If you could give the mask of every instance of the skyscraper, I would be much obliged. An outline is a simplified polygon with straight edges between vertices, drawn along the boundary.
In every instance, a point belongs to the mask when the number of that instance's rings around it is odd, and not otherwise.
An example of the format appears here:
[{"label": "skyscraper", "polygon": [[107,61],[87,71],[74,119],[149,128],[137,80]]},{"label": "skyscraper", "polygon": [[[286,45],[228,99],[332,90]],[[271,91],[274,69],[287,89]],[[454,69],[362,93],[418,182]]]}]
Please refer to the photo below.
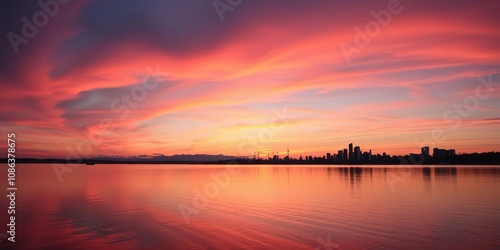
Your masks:
[{"label": "skyscraper", "polygon": [[361,158],[361,151],[359,146],[356,146],[354,149],[354,160],[360,160]]},{"label": "skyscraper", "polygon": [[353,159],[353,145],[351,142],[349,145],[349,152],[348,159],[351,160]]},{"label": "skyscraper", "polygon": [[446,157],[447,155],[447,151],[444,149],[434,148],[433,151],[433,157],[437,158],[442,157]]},{"label": "skyscraper", "polygon": [[422,147],[421,150],[422,155],[425,157],[429,157],[430,155],[430,148],[426,146],[427,147]]}]

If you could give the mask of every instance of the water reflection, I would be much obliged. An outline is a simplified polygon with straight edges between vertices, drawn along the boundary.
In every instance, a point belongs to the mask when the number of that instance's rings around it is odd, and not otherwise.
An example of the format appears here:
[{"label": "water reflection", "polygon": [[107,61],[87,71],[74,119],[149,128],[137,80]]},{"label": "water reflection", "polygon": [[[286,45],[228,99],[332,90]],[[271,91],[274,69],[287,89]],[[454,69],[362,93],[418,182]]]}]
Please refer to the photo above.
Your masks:
[{"label": "water reflection", "polygon": [[[242,166],[242,172],[221,180],[226,166],[98,165],[92,168],[80,166],[60,184],[49,165],[24,165],[19,171],[19,188],[23,193],[19,198],[18,240],[16,247],[22,249],[43,246],[47,248],[88,248],[103,247],[121,249],[139,248],[144,249],[199,249],[237,248],[242,249],[309,249],[318,247],[318,238],[329,238],[332,244],[343,249],[389,248],[406,249],[416,247],[443,249],[470,247],[493,248],[500,244],[498,225],[500,225],[500,173],[499,168],[479,166],[472,167],[440,166],[407,167],[393,166]],[[393,191],[389,188],[387,176],[399,176],[400,180]],[[190,212],[188,224],[180,209],[181,205]],[[8,216],[3,212],[0,218],[5,222]],[[8,207],[3,198],[0,205]]]},{"label": "water reflection", "polygon": [[429,167],[423,167],[422,170],[423,178],[425,182],[430,182],[431,180],[431,168]]}]

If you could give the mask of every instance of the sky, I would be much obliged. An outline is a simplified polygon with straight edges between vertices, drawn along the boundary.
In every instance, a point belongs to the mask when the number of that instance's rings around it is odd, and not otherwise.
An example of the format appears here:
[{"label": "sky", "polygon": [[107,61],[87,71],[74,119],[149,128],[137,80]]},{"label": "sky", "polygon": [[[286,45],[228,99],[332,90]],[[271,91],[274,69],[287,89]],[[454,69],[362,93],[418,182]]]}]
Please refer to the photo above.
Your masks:
[{"label": "sky", "polygon": [[[85,157],[101,155],[210,154],[250,156],[256,151],[277,151],[283,156],[289,147],[292,158],[302,155],[321,156],[328,152],[334,153],[352,143],[375,153],[403,154],[416,153],[424,146],[453,149],[465,153],[500,150],[500,2],[491,0],[409,0],[367,1],[345,0],[215,0],[132,0],[78,1],[58,0],[24,1],[9,0],[0,2],[0,54],[0,87],[3,93],[0,108],[0,128],[3,136],[15,131],[17,157]],[[0,149],[7,152],[5,144]]]}]

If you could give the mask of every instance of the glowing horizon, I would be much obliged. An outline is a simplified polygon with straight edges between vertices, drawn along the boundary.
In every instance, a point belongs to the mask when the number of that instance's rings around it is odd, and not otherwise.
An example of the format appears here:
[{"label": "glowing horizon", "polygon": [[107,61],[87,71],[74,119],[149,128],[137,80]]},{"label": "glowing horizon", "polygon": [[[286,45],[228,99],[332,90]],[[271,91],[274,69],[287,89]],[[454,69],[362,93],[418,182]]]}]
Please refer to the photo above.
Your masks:
[{"label": "glowing horizon", "polygon": [[[13,46],[8,37],[9,32],[23,36],[23,15],[31,21],[34,14],[44,9],[36,4],[21,6],[7,16],[3,32],[0,84],[4,92],[0,113],[3,134],[13,131],[18,135],[18,157],[65,157],[70,149],[92,145],[90,150],[80,148],[83,157],[100,155],[183,154],[218,154],[248,157],[263,147],[285,153],[288,146],[293,157],[309,155],[320,156],[345,148],[352,142],[364,151],[371,149],[373,153],[404,154],[420,152],[422,146],[456,149],[457,153],[500,151],[500,31],[498,27],[500,2],[446,1],[380,1],[361,4],[343,1],[269,1],[263,2],[245,1],[225,13],[222,22],[211,1],[201,1],[197,4],[176,0],[163,2],[151,0],[141,2],[112,0],[72,2],[58,5],[59,9],[28,42]],[[375,22],[379,26],[379,33],[365,28]],[[353,47],[350,54],[342,53],[345,43]],[[390,19],[380,13],[390,13]],[[95,136],[91,139],[83,130]]]}]

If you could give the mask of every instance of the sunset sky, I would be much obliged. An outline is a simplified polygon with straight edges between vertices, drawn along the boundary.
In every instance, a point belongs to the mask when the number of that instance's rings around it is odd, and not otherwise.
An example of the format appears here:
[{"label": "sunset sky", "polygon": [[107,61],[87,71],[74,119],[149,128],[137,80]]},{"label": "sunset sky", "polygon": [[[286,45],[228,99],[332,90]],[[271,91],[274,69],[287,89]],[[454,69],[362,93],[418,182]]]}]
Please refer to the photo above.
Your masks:
[{"label": "sunset sky", "polygon": [[[201,154],[252,155],[257,149],[275,149],[284,154],[288,145],[292,156],[309,155],[319,156],[345,148],[351,142],[375,153],[403,154],[418,152],[422,146],[453,148],[458,152],[500,151],[500,0],[436,1],[425,0],[379,1],[328,0],[251,0],[220,2],[209,0],[174,0],[40,1],[51,3],[48,15],[36,1],[9,1],[1,2],[0,85],[2,92],[0,111],[1,131],[6,140],[8,131],[17,133],[17,157],[66,157],[72,151],[84,157],[101,155],[180,154]],[[24,26],[26,20],[34,25],[36,32]],[[215,7],[229,9],[223,13]]]}]

